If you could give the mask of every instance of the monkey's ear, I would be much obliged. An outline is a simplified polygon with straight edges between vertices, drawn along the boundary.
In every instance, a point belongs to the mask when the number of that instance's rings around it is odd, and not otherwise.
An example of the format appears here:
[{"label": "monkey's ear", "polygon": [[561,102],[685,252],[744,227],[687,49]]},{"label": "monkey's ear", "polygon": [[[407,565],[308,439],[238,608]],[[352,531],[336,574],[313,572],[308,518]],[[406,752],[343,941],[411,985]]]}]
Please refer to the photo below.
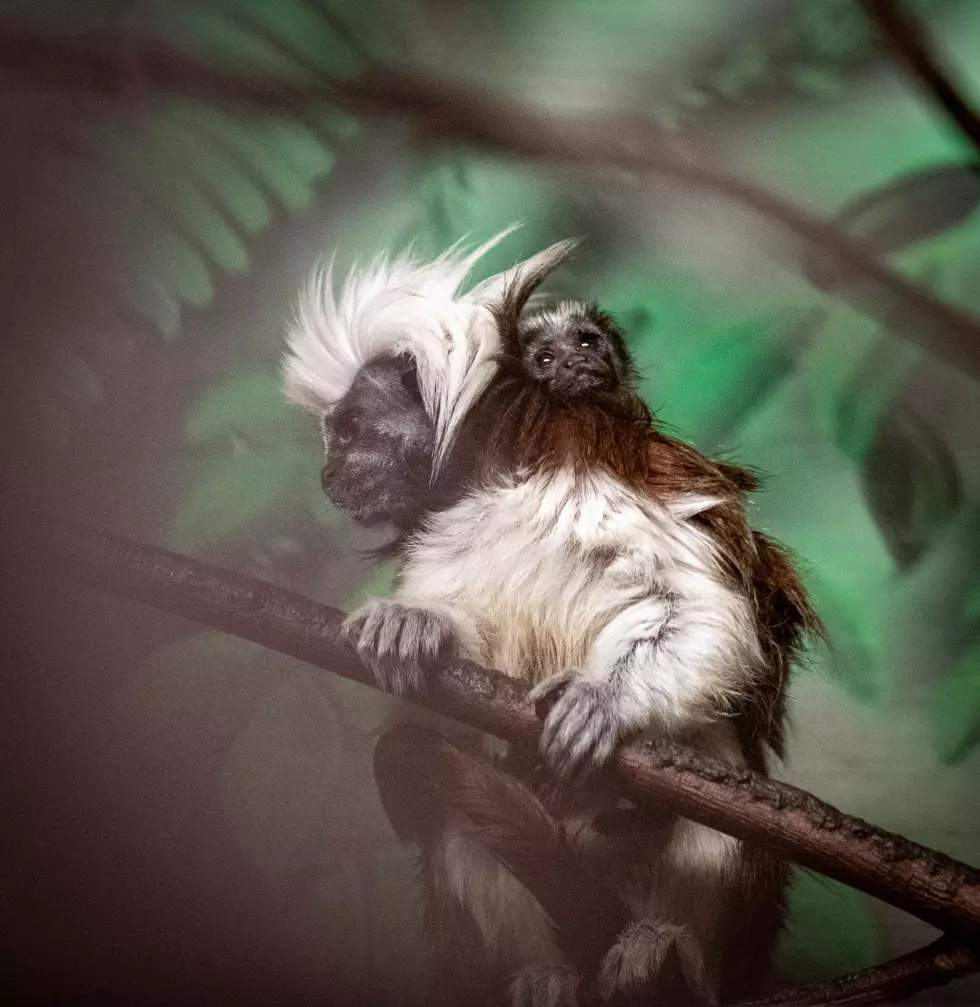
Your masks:
[{"label": "monkey's ear", "polygon": [[554,244],[508,270],[491,277],[474,288],[468,297],[491,308],[497,320],[505,345],[516,336],[517,321],[527,302],[547,276],[562,262],[579,243],[579,239],[568,239]]}]

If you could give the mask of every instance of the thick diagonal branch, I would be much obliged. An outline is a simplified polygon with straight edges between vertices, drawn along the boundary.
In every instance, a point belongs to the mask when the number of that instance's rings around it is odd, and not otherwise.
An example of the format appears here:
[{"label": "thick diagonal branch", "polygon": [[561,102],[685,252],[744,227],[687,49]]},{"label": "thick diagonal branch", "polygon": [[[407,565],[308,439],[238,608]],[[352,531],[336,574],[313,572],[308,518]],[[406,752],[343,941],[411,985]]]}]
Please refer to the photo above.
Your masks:
[{"label": "thick diagonal branch", "polygon": [[449,142],[545,164],[617,167],[641,176],[663,176],[697,190],[710,192],[753,211],[776,231],[800,244],[801,255],[779,254],[776,263],[800,275],[847,276],[847,283],[834,285],[826,291],[967,372],[980,377],[980,320],[885,266],[859,242],[761,186],[696,163],[674,151],[670,138],[647,123],[639,124],[633,118],[611,115],[597,119],[556,115],[451,82],[386,66],[370,65],[354,80],[320,78],[308,84],[265,79],[214,68],[165,44],[129,41],[124,51],[116,40],[53,38],[24,32],[0,21],[0,64],[38,82],[116,96],[168,91],[196,99],[280,114],[302,114],[312,103],[328,101],[356,114],[392,116],[413,122],[426,142]]},{"label": "thick diagonal branch", "polygon": [[[701,756],[684,747],[668,743],[625,746],[616,760],[609,782],[631,796],[658,802],[704,824],[767,847],[790,859],[895,905],[947,931],[956,931],[971,940],[980,940],[980,871],[845,814],[804,791]],[[110,534],[80,531],[52,531],[43,556],[33,558],[61,578],[153,606],[235,634],[371,686],[375,682],[337,632],[342,613],[280,587]],[[526,745],[536,745],[541,726],[520,685],[504,675],[466,662],[444,668],[420,703],[503,738]]]}]

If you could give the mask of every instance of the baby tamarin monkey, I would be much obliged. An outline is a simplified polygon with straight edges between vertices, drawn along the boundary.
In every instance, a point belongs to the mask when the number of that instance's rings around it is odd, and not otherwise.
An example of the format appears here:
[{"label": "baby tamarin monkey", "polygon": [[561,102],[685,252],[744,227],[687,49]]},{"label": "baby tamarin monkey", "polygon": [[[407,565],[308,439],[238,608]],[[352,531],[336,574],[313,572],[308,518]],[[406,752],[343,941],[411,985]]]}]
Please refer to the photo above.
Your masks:
[{"label": "baby tamarin monkey", "polygon": [[[805,632],[816,624],[800,582],[781,548],[747,526],[740,496],[755,483],[745,470],[715,461],[658,432],[634,388],[634,370],[622,337],[610,319],[591,306],[567,302],[524,314],[527,298],[568,249],[558,245],[469,296],[462,346],[477,337],[493,349],[494,367],[483,370],[477,394],[443,393],[452,373],[420,360],[420,398],[435,427],[435,506],[402,523],[400,578],[394,600],[372,602],[350,617],[345,630],[382,685],[400,693],[424,687],[428,670],[452,651],[534,683],[532,697],[549,701],[540,750],[557,778],[578,781],[580,768],[605,764],[620,741],[644,732],[678,738],[711,755],[765,772],[767,749],[780,750],[786,676]],[[710,1002],[740,995],[765,971],[780,922],[786,871],[776,860],[727,836],[675,816],[631,811],[617,819],[615,802],[590,785],[530,786],[535,774],[505,774],[431,736],[402,731],[383,739],[376,762],[382,795],[397,830],[422,845],[428,931],[442,960],[445,1002],[498,1003],[506,991],[515,1004],[571,1004],[592,996],[610,1004],[657,997],[663,1003]],[[325,485],[331,493],[336,460],[359,454],[358,437],[329,435]],[[570,886],[591,893],[585,906],[568,896]],[[353,385],[333,414],[343,416]],[[451,421],[432,404],[450,404]],[[486,358],[468,357],[474,374]],[[499,340],[486,340],[488,318]]]}]

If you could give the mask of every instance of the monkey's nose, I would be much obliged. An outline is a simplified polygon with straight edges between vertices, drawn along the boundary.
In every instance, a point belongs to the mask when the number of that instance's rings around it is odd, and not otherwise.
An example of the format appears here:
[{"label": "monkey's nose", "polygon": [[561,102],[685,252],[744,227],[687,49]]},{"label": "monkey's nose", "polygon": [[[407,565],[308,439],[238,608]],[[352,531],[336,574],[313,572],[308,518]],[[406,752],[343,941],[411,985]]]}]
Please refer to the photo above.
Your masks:
[{"label": "monkey's nose", "polygon": [[572,354],[564,359],[562,366],[568,369],[575,369],[589,362],[589,357],[584,354]]}]

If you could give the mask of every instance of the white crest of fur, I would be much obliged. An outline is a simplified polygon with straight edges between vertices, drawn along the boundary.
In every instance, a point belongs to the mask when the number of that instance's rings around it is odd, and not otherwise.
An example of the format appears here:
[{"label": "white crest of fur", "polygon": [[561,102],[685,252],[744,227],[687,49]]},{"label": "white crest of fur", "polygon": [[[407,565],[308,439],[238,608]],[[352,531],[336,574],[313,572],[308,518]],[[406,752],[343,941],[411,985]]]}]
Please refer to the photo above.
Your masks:
[{"label": "white crest of fur", "polygon": [[367,268],[351,270],[337,297],[333,288],[332,264],[315,272],[301,298],[296,321],[288,336],[288,349],[283,372],[286,398],[316,413],[330,412],[347,392],[360,366],[378,357],[407,353],[415,359],[423,402],[436,427],[436,466],[443,459],[461,422],[496,370],[494,357],[501,343],[491,308],[510,284],[518,282],[530,271],[546,273],[555,268],[576,244],[572,241],[559,242],[462,294],[461,287],[478,260],[516,228],[512,225],[472,251],[466,251],[458,243],[428,263],[414,258],[409,250],[391,259],[379,255]]}]

